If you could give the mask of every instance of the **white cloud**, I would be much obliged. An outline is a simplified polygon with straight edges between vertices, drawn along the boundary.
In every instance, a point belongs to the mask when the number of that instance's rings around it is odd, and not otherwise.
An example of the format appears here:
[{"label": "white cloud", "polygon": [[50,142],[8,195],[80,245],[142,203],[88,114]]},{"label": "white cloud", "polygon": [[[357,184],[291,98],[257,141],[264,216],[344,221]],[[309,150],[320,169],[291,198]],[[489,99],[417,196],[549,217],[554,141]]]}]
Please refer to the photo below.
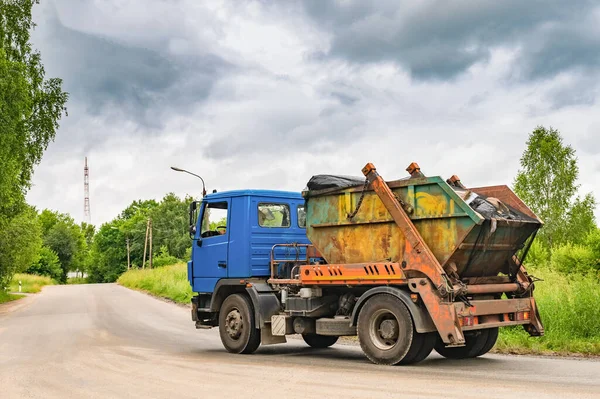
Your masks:
[{"label": "white cloud", "polygon": [[[599,113],[595,112],[598,86],[586,84],[590,75],[569,68],[547,79],[515,79],[513,67],[523,61],[524,42],[506,43],[489,49],[489,55],[469,65],[464,71],[447,79],[415,80],[408,69],[391,59],[359,64],[349,59],[324,57],[333,42],[333,33],[306,16],[299,5],[285,7],[264,1],[223,1],[204,6],[195,1],[153,2],[81,2],[71,8],[71,2],[53,1],[37,8],[35,16],[39,26],[34,37],[50,76],[61,76],[72,93],[68,116],[34,176],[34,186],[27,198],[34,205],[71,213],[78,221],[83,217],[83,157],[89,157],[92,221],[97,224],[110,220],[134,199],[160,198],[166,193],[201,195],[201,183],[192,177],[169,170],[173,164],[203,175],[209,189],[268,188],[301,191],[312,174],[333,173],[358,175],[366,162],[373,162],[385,179],[403,178],[406,165],[417,160],[426,174],[447,177],[457,173],[467,185],[512,184],[528,134],[539,124],[558,128],[580,157],[582,191],[600,192],[595,176],[600,169]],[[72,54],[56,40],[85,40],[84,51]],[[97,64],[115,50],[124,55],[117,65]],[[586,101],[567,101],[576,87]],[[85,83],[74,76],[87,77]]]}]

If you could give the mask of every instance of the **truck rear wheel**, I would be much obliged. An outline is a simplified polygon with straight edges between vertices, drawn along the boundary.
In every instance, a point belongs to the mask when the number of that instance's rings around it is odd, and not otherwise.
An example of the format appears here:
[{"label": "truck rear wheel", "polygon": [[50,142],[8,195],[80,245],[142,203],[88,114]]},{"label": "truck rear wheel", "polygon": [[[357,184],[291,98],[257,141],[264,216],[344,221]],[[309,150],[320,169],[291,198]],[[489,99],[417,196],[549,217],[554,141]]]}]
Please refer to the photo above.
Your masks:
[{"label": "truck rear wheel", "polygon": [[487,353],[493,348],[496,343],[499,333],[499,329],[498,327],[494,327],[487,330],[488,332],[488,337],[486,343],[480,351],[478,352],[477,356],[481,356]]},{"label": "truck rear wheel", "polygon": [[417,333],[416,330],[413,334],[413,341],[409,350],[406,356],[400,362],[400,364],[414,364],[422,361],[429,356],[433,349],[436,343],[437,339],[437,332],[423,333]]},{"label": "truck rear wheel", "polygon": [[479,356],[484,353],[483,350],[488,342],[489,330],[485,329],[482,330],[472,331],[465,333],[465,346],[459,347],[453,347],[447,348],[440,338],[435,345],[435,350],[441,355],[447,358],[454,359],[458,359],[473,358]]},{"label": "truck rear wheel", "polygon": [[226,350],[232,353],[242,353],[246,354],[253,353],[260,345],[261,339],[260,330],[256,328],[253,309],[249,300],[246,296],[239,294],[233,294],[226,298],[221,307],[219,314],[219,331],[221,340]]},{"label": "truck rear wheel", "polygon": [[329,336],[314,334],[303,334],[302,336],[305,342],[310,346],[314,348],[326,348],[331,346],[335,344],[339,337],[335,336]]},{"label": "truck rear wheel", "polygon": [[386,294],[378,294],[369,299],[361,309],[358,318],[358,324],[357,328],[359,341],[362,349],[366,356],[375,364],[394,365],[400,363],[409,352],[413,339],[414,329],[411,316],[407,308],[399,298]]}]

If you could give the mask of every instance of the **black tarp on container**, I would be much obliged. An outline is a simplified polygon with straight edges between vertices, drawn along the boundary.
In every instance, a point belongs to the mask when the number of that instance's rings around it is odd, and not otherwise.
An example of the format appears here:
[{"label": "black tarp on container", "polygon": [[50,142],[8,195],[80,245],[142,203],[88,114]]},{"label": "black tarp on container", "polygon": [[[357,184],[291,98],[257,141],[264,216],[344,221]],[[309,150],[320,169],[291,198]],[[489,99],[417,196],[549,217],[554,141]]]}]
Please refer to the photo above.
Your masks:
[{"label": "black tarp on container", "polygon": [[311,178],[307,184],[308,190],[313,191],[328,189],[333,188],[345,188],[364,185],[365,178],[355,177],[351,176],[335,175],[316,175]]}]

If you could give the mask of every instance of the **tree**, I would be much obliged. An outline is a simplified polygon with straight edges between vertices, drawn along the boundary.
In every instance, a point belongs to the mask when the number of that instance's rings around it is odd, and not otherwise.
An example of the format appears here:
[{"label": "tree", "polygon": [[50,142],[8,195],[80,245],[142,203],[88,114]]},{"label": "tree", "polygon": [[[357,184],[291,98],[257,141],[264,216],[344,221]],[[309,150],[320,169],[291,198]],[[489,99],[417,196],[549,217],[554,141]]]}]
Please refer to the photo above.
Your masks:
[{"label": "tree", "polygon": [[[576,183],[579,171],[574,149],[569,145],[564,144],[559,132],[552,128],[547,129],[539,125],[530,135],[527,143],[527,147],[521,158],[521,167],[515,180],[514,188],[517,195],[544,221],[545,225],[539,235],[545,246],[550,247],[567,242],[575,242],[584,238],[595,224],[593,213],[595,201],[590,193],[582,200],[574,198],[579,187]],[[570,236],[572,229],[575,236]]]},{"label": "tree", "polygon": [[61,266],[60,261],[57,254],[51,249],[45,246],[42,246],[39,255],[39,259],[30,266],[26,271],[27,273],[45,276],[48,276],[58,281],[62,278],[62,270]]},{"label": "tree", "polygon": [[162,246],[166,247],[168,254],[180,259],[183,259],[186,253],[186,249],[191,245],[188,232],[189,227],[188,210],[188,205],[191,201],[190,197],[182,200],[173,193],[168,193],[162,200],[157,207],[152,210],[153,232],[154,243],[153,244],[153,253],[158,254]]},{"label": "tree", "polygon": [[125,238],[119,227],[120,222],[112,221],[101,226],[95,236],[91,252],[91,260],[88,272],[88,281],[96,283],[107,282],[114,282],[121,274],[127,270],[127,258],[125,244]]},{"label": "tree", "polygon": [[[66,111],[65,105],[69,95],[61,90],[62,81],[56,78],[46,79],[40,53],[33,50],[30,41],[30,31],[34,26],[31,13],[33,6],[38,0],[1,0],[0,5],[0,162],[0,252],[0,282],[10,279],[15,270],[22,267],[22,262],[29,258],[26,263],[31,264],[33,260],[29,251],[39,244],[39,237],[33,237],[34,233],[40,231],[31,210],[25,204],[25,193],[29,189],[34,166],[39,163],[44,151],[55,136],[60,118]],[[21,228],[20,222],[33,229]],[[26,247],[10,247],[22,244]]]},{"label": "tree", "polygon": [[32,207],[26,206],[22,212],[11,218],[0,218],[0,290],[8,286],[14,273],[25,271],[28,267],[38,259],[39,254],[42,243],[40,227],[36,217],[36,212]]},{"label": "tree", "polygon": [[574,243],[579,244],[584,243],[591,233],[597,228],[595,220],[594,210],[596,206],[596,201],[594,197],[590,192],[583,199],[577,198],[575,200],[568,212],[568,223],[567,228],[568,236],[568,240]]},{"label": "tree", "polygon": [[72,217],[67,214],[63,214],[44,209],[39,216],[40,223],[43,235],[43,239],[44,245],[53,250],[59,257],[62,274],[58,281],[66,282],[68,272],[76,270],[80,271],[85,269],[87,251],[86,240],[83,232],[80,226],[75,223]]}]

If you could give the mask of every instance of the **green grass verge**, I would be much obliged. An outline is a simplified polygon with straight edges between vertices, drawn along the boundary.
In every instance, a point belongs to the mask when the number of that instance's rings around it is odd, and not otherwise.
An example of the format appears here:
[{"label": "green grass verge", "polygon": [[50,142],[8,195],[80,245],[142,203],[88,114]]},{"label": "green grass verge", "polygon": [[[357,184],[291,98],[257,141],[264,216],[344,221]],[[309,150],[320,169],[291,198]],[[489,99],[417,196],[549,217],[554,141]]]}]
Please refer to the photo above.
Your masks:
[{"label": "green grass verge", "polygon": [[88,283],[87,278],[83,277],[75,277],[71,278],[68,278],[67,280],[67,284],[71,285],[72,284],[86,284]]},{"label": "green grass verge", "polygon": [[1,291],[0,292],[0,304],[16,300],[21,298],[25,296],[23,295],[19,295],[11,294]]},{"label": "green grass verge", "polygon": [[536,284],[536,288],[534,294],[546,332],[543,337],[531,337],[520,327],[501,329],[499,340],[495,348],[497,352],[506,353],[523,353],[568,354],[577,353],[587,355],[600,355],[600,283],[597,277],[591,276],[574,275],[566,276],[544,268],[530,269],[529,273],[545,280]]},{"label": "green grass verge", "polygon": [[189,283],[187,279],[187,265],[182,263],[174,265],[151,269],[132,269],[120,276],[117,282],[126,287],[143,291],[160,297],[167,298],[179,303],[189,304],[193,294]]},{"label": "green grass verge", "polygon": [[26,293],[37,293],[41,290],[43,286],[56,284],[56,282],[49,277],[45,276],[40,276],[28,274],[15,274],[13,278],[9,287],[9,291],[14,292],[19,292],[19,280],[22,284],[21,288],[22,288],[21,292]]}]

